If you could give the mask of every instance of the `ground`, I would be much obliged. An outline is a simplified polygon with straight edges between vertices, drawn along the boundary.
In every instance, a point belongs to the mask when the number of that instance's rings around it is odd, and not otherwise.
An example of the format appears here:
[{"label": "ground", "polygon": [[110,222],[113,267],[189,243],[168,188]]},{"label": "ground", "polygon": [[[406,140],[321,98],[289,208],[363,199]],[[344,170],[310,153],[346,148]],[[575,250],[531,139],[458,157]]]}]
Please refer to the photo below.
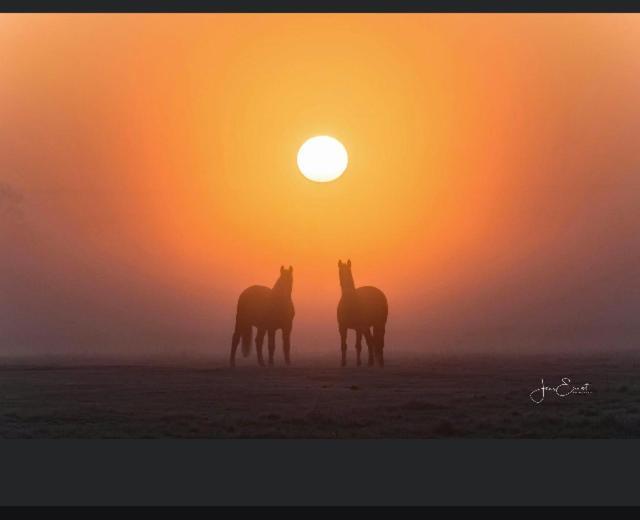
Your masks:
[{"label": "ground", "polygon": [[[259,368],[247,360],[234,370],[217,361],[174,363],[139,363],[83,366],[76,363],[32,364],[5,360],[0,367],[0,438],[155,438],[178,437],[217,438],[412,438],[452,437],[499,438],[609,438],[640,437],[640,356],[526,356],[392,357],[389,353],[385,369],[362,367],[338,368],[336,359],[301,360],[289,367]],[[573,394],[563,398],[548,392],[543,402],[535,405],[528,396],[544,378],[548,386],[557,386],[563,377],[570,377],[572,385],[590,384],[590,394]]]}]

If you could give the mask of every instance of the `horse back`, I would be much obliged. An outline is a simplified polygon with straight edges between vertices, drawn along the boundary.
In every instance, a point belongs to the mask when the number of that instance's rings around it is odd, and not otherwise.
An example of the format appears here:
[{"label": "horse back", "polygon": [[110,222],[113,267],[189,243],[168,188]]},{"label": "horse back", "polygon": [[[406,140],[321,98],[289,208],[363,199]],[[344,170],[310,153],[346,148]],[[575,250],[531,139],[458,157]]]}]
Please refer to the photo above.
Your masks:
[{"label": "horse back", "polygon": [[382,291],[372,286],[365,286],[344,294],[339,301],[337,313],[338,317],[338,322],[344,326],[354,328],[385,324],[388,316],[388,306],[386,298]]},{"label": "horse back", "polygon": [[268,311],[270,307],[271,293],[271,288],[265,286],[255,285],[244,290],[239,296],[237,308],[237,315],[240,320],[253,325],[258,325],[264,322],[267,318]]},{"label": "horse back", "polygon": [[378,288],[371,286],[364,286],[356,289],[356,296],[361,313],[368,323],[386,323],[388,312],[388,304],[385,294]]},{"label": "horse back", "polygon": [[237,311],[237,319],[245,323],[261,328],[273,329],[274,328],[281,328],[291,323],[295,313],[291,299],[281,299],[270,287],[255,285],[244,290],[239,297]]}]

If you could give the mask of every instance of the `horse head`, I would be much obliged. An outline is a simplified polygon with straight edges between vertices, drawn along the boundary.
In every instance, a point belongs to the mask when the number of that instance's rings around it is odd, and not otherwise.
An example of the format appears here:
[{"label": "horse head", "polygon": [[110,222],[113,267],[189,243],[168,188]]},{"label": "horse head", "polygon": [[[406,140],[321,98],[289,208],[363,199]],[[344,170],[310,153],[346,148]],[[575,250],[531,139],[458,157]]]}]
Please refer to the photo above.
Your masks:
[{"label": "horse head", "polygon": [[350,259],[344,264],[340,259],[338,263],[340,284],[343,289],[354,289],[355,287],[354,281],[351,269],[351,261]]},{"label": "horse head", "polygon": [[290,296],[292,291],[293,277],[293,267],[291,266],[287,269],[283,266],[281,266],[280,271],[280,277],[276,282],[273,288],[276,291],[281,292],[289,296]]}]

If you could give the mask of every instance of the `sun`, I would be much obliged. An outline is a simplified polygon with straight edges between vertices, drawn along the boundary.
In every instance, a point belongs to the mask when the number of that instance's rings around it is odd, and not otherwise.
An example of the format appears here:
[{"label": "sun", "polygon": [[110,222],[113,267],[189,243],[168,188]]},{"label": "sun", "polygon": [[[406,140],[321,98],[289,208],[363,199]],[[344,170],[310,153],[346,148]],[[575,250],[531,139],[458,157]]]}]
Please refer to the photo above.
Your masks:
[{"label": "sun", "polygon": [[302,174],[309,180],[317,182],[330,182],[340,177],[344,172],[348,163],[348,155],[345,148],[339,140],[329,136],[316,136],[307,140],[300,148],[297,155],[297,164]]}]

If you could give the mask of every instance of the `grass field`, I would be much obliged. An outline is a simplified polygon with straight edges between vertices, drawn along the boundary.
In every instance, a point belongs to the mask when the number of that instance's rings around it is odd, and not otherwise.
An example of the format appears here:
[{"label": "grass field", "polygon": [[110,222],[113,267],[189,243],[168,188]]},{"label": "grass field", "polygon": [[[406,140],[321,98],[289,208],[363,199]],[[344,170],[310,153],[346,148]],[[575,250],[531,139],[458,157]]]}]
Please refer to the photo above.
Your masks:
[{"label": "grass field", "polygon": [[[84,364],[68,361],[32,363],[5,360],[0,368],[0,438],[235,438],[423,438],[442,437],[509,438],[605,438],[640,437],[640,357],[599,355],[512,358],[495,356],[389,358],[385,369],[362,367],[337,368],[337,359],[303,359],[289,367],[257,368],[250,359],[235,369],[227,368],[222,360],[177,363]],[[591,393],[561,397],[548,392],[543,402],[535,405],[528,396],[544,380],[550,386],[559,385],[562,377],[569,377],[575,385],[590,384]]]}]

